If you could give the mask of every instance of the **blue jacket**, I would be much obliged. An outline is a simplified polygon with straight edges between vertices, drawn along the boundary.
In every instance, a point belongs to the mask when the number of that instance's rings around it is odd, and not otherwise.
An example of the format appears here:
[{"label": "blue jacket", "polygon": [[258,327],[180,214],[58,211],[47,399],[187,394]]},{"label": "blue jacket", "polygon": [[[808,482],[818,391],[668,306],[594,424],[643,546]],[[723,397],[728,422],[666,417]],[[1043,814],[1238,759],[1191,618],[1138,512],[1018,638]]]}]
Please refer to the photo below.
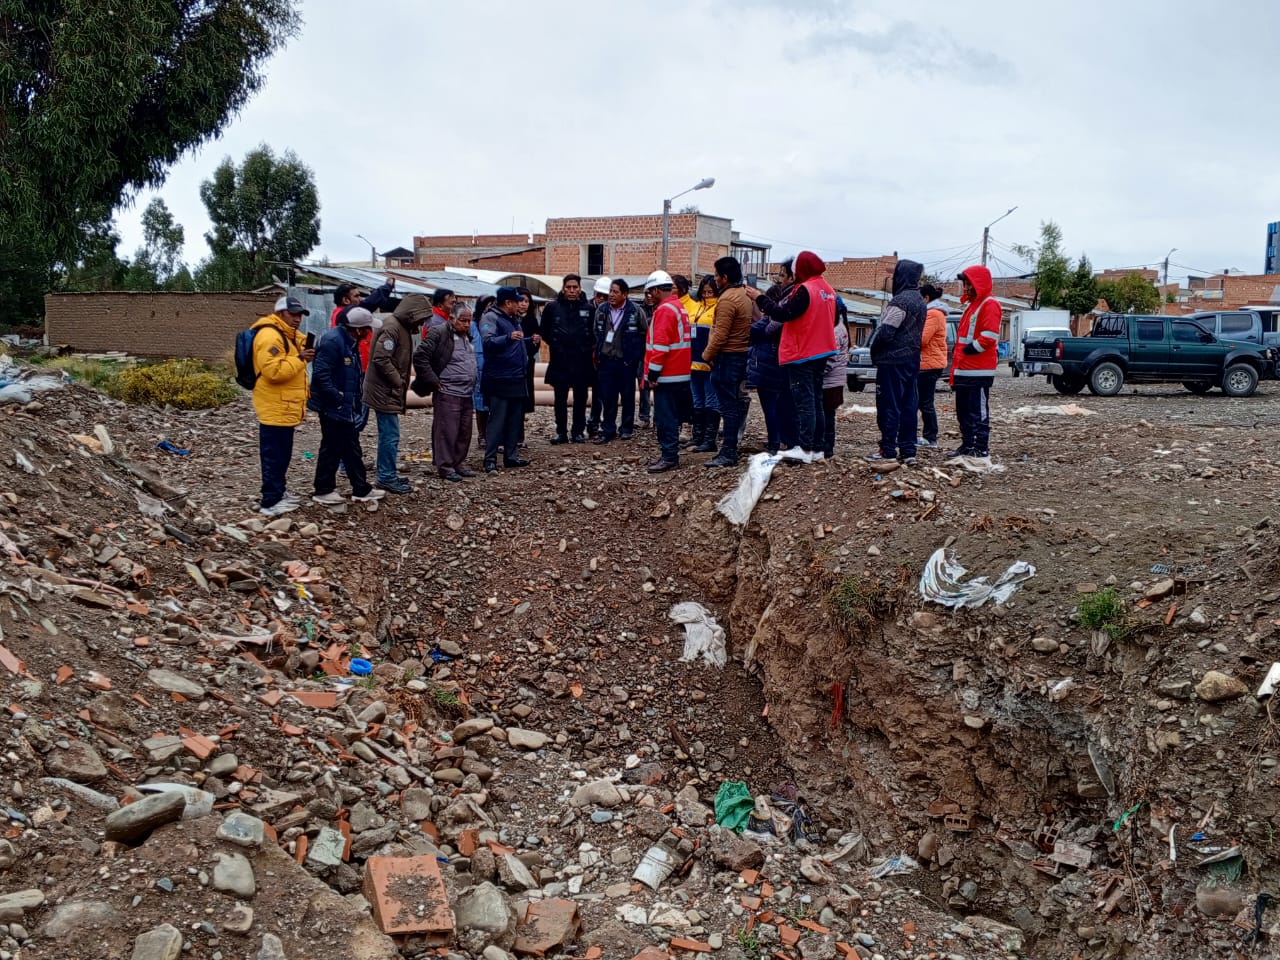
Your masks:
[{"label": "blue jacket", "polygon": [[779,347],[782,331],[782,323],[770,320],[767,316],[751,323],[746,382],[748,387],[768,391],[780,391],[789,390],[788,374],[782,370],[779,361]]},{"label": "blue jacket", "polygon": [[316,352],[312,367],[311,389],[307,407],[323,416],[349,423],[360,423],[363,418],[363,372],[358,343],[348,327],[341,325],[325,332],[316,346]]},{"label": "blue jacket", "polygon": [[[494,305],[489,308],[480,320],[479,329],[483,347],[484,364],[481,381],[485,392],[492,395],[494,386],[503,386],[502,396],[524,396],[528,354],[524,342],[512,338],[511,334],[520,328],[518,318],[510,318]],[[518,393],[511,393],[517,380],[521,388]]]},{"label": "blue jacket", "polygon": [[484,354],[483,343],[477,318],[473,318],[470,330],[472,343],[477,366],[477,375],[476,384],[473,391],[473,410],[480,412],[487,412],[488,408],[484,401],[484,395],[482,389],[484,366]]}]

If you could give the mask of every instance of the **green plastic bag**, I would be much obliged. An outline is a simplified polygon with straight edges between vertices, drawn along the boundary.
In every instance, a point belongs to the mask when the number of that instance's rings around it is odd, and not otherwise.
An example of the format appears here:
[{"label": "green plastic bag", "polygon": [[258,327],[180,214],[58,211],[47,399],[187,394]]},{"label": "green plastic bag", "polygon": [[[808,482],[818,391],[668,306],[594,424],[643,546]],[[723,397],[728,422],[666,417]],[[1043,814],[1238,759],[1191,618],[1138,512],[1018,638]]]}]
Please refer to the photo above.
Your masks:
[{"label": "green plastic bag", "polygon": [[754,800],[746,784],[740,781],[725,781],[720,785],[715,798],[714,807],[717,824],[730,828],[736,833],[741,834],[748,824],[748,819],[754,808]]}]

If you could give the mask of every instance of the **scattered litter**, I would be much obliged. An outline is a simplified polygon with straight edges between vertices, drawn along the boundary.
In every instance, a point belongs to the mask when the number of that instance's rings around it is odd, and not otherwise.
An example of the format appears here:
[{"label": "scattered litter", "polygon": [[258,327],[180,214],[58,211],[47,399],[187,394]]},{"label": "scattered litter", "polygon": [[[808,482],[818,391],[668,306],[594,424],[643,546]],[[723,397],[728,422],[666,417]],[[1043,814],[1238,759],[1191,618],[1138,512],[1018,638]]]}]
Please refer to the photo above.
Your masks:
[{"label": "scattered litter", "polygon": [[919,869],[919,863],[904,852],[883,859],[871,867],[869,874],[871,879],[879,879],[890,876],[909,874]]},{"label": "scattered litter", "polygon": [[154,519],[162,519],[168,509],[167,504],[138,490],[134,490],[133,493],[139,510],[144,516]]},{"label": "scattered litter", "polygon": [[994,464],[989,457],[961,456],[948,461],[949,465],[956,466],[973,473],[1001,473],[1007,469],[1002,465]]},{"label": "scattered litter", "polygon": [[875,407],[850,403],[841,407],[838,412],[842,417],[847,417],[860,414],[865,415],[874,414],[877,412]]},{"label": "scattered litter", "polygon": [[865,839],[862,833],[854,831],[843,834],[837,842],[835,851],[828,857],[823,858],[833,863],[847,859],[853,862],[861,862],[865,860],[868,852]]},{"label": "scattered litter", "polygon": [[746,526],[754,509],[768,484],[775,466],[783,459],[794,459],[803,462],[813,462],[813,458],[796,447],[776,454],[758,453],[751,457],[737,487],[728,493],[717,503],[716,510],[725,516],[735,526]]},{"label": "scattered litter", "polygon": [[685,626],[685,643],[683,652],[680,658],[680,662],[692,662],[700,656],[708,663],[722,669],[727,661],[724,630],[701,604],[687,601],[673,605],[669,613],[670,619]]},{"label": "scattered litter", "polygon": [[1055,415],[1078,416],[1091,416],[1096,415],[1095,411],[1085,408],[1077,403],[1069,403],[1060,405],[1045,405],[1025,406],[1017,408],[1011,412],[1010,416]]},{"label": "scattered litter", "polygon": [[38,472],[34,465],[24,454],[19,451],[15,451],[15,464],[28,474],[34,474]]},{"label": "scattered litter", "polygon": [[755,801],[752,797],[746,783],[741,781],[723,781],[717,791],[714,803],[716,823],[740,833],[747,827],[755,807]]},{"label": "scattered litter", "polygon": [[1277,686],[1280,686],[1280,662],[1275,662],[1268,672],[1255,696],[1258,700],[1275,695]]},{"label": "scattered litter", "polygon": [[371,675],[373,669],[373,665],[369,660],[362,658],[352,658],[350,662],[350,672],[359,676]]},{"label": "scattered litter", "polygon": [[21,369],[9,355],[0,355],[0,402],[14,402],[25,405],[32,401],[34,394],[63,387],[67,381],[64,376],[54,376],[47,374],[39,374],[32,368]]},{"label": "scattered litter", "polygon": [[1113,832],[1118,832],[1121,826],[1130,819],[1130,817],[1140,809],[1142,805],[1142,801],[1140,801],[1127,810],[1116,819],[1113,824]]},{"label": "scattered litter", "polygon": [[928,560],[921,576],[919,590],[923,600],[958,609],[980,607],[992,598],[1000,606],[1017,590],[1019,584],[1035,575],[1036,567],[1025,561],[1017,561],[1008,568],[992,586],[984,576],[965,582],[961,579],[967,575],[967,569],[947,556],[946,548],[938,548]]},{"label": "scattered litter", "polygon": [[191,453],[190,448],[183,448],[179,447],[167,438],[160,441],[156,446],[158,449],[168,453],[185,456]]},{"label": "scattered litter", "polygon": [[654,845],[649,848],[635,868],[632,878],[644,884],[654,891],[658,890],[661,885],[674,871],[677,864],[675,856],[671,851],[660,845]]}]

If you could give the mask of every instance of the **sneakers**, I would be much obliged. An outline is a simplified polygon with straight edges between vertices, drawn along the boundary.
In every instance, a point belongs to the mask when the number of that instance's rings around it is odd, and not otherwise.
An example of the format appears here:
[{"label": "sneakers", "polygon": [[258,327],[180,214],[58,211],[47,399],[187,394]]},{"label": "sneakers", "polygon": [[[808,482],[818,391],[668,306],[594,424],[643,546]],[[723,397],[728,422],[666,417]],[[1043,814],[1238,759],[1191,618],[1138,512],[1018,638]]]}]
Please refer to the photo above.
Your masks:
[{"label": "sneakers", "polygon": [[633,431],[624,430],[618,435],[621,440],[628,440],[632,439],[634,435]]},{"label": "sneakers", "polygon": [[917,458],[914,456],[898,458],[900,463],[905,466],[913,467],[917,465]]},{"label": "sneakers", "polygon": [[970,448],[962,446],[949,452],[945,458],[949,460],[972,455],[974,451]]},{"label": "sneakers", "polygon": [[298,502],[293,502],[283,499],[270,507],[259,507],[258,514],[265,516],[274,517],[297,510],[300,505]]},{"label": "sneakers", "polygon": [[342,504],[346,502],[346,498],[336,491],[331,491],[327,493],[313,495],[311,499],[313,503],[326,506],[330,506]]},{"label": "sneakers", "polygon": [[483,465],[484,472],[490,474],[498,472],[498,467],[496,462],[492,461],[485,461]]},{"label": "sneakers", "polygon": [[679,467],[678,461],[668,460],[664,458],[651,462],[647,467],[648,473],[655,474],[668,471]]},{"label": "sneakers", "polygon": [[613,438],[611,434],[598,433],[592,440],[592,444],[601,445],[609,443]]},{"label": "sneakers", "polygon": [[575,434],[570,437],[570,442],[574,444],[582,444],[586,442],[586,437],[582,434]]},{"label": "sneakers", "polygon": [[894,460],[897,458],[891,456],[887,456],[881,451],[878,450],[870,455],[866,455],[863,459],[868,462],[877,463]]},{"label": "sneakers", "polygon": [[364,495],[353,495],[351,499],[355,502],[369,502],[381,500],[387,495],[384,490],[376,488],[371,488],[369,492]]},{"label": "sneakers", "polygon": [[990,459],[990,454],[988,450],[971,450],[968,456],[970,456],[982,459]]},{"label": "sneakers", "polygon": [[400,495],[408,494],[412,492],[413,488],[407,479],[398,476],[395,480],[384,482],[380,481],[376,484],[377,488],[388,493]]},{"label": "sneakers", "polygon": [[917,438],[917,447],[926,448],[934,448],[938,447],[938,443],[936,441],[932,441],[922,438]]}]

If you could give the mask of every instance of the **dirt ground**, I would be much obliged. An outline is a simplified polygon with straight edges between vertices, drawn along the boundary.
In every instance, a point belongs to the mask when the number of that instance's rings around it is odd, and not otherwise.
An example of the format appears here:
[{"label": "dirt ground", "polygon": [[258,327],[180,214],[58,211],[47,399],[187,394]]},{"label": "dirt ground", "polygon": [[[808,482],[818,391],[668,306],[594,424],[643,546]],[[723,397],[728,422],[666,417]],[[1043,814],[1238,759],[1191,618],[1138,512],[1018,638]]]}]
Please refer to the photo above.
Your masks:
[{"label": "dirt ground", "polygon": [[[714,508],[740,474],[701,468],[708,455],[685,455],[683,470],[651,478],[642,467],[656,452],[651,431],[605,446],[549,446],[549,410],[529,420],[529,467],[453,485],[435,478],[428,464],[430,413],[406,416],[401,451],[417,491],[369,511],[306,506],[273,530],[251,512],[257,487],[256,436],[247,401],[196,415],[127,407],[77,387],[52,392],[0,419],[0,529],[7,537],[0,609],[10,721],[0,799],[10,817],[0,894],[38,888],[45,902],[15,915],[0,957],[120,957],[136,936],[167,921],[182,932],[186,957],[270,957],[269,932],[292,958],[423,956],[426,941],[382,938],[361,898],[364,860],[382,853],[440,855],[455,906],[485,871],[463,847],[469,827],[528,861],[537,891],[502,881],[516,912],[539,894],[573,899],[584,931],[553,955],[629,958],[650,944],[690,957],[672,938],[684,936],[722,957],[1177,957],[1269,955],[1243,944],[1255,893],[1277,890],[1280,723],[1253,694],[1280,652],[1280,563],[1274,537],[1280,385],[1268,383],[1246,401],[1145,386],[1113,398],[1061,398],[1041,380],[1000,378],[993,394],[993,473],[970,473],[927,451],[916,468],[886,472],[860,460],[875,444],[873,415],[848,410],[834,462],[777,468],[747,527],[735,530]],[[218,816],[243,807],[277,827],[279,845],[254,856],[256,918],[243,934],[224,924],[233,901],[209,882],[219,845],[209,819],[164,826],[137,848],[103,842],[104,809],[47,777],[74,779],[113,799],[146,781],[182,782],[215,795]],[[761,878],[750,882],[703,817],[724,780],[744,780],[754,794],[798,792],[815,822],[813,841],[762,843]],[[1036,568],[1005,604],[955,611],[920,599],[924,562],[944,544],[973,575],[997,576],[1017,560]],[[728,630],[728,666],[679,662],[683,639],[667,610],[681,600],[701,601]],[[686,872],[655,893],[627,881],[646,847],[660,839],[682,843]],[[299,430],[289,487],[308,496],[318,438],[313,420]],[[344,823],[355,839],[339,867],[312,862],[305,851]],[[67,906],[92,901],[112,912],[109,936],[86,937]],[[617,805],[575,801],[578,789],[612,776],[627,796]],[[452,949],[462,958],[512,941],[459,928]],[[429,792],[433,836],[402,813],[414,789]],[[1109,586],[1116,592],[1112,620],[1092,629],[1079,620]],[[353,653],[375,662],[371,681],[335,683]],[[203,687],[200,697],[174,693],[152,678],[161,667]],[[464,718],[494,720],[496,734],[452,739]],[[545,733],[546,747],[513,749],[510,729]],[[338,692],[337,706],[309,706],[289,691]],[[916,862],[886,877],[883,860],[901,852]],[[759,450],[762,424],[755,409],[745,453]],[[941,393],[944,450],[955,413]],[[178,736],[180,751],[165,758],[156,737]],[[165,437],[192,453],[177,457],[154,448]]]}]

